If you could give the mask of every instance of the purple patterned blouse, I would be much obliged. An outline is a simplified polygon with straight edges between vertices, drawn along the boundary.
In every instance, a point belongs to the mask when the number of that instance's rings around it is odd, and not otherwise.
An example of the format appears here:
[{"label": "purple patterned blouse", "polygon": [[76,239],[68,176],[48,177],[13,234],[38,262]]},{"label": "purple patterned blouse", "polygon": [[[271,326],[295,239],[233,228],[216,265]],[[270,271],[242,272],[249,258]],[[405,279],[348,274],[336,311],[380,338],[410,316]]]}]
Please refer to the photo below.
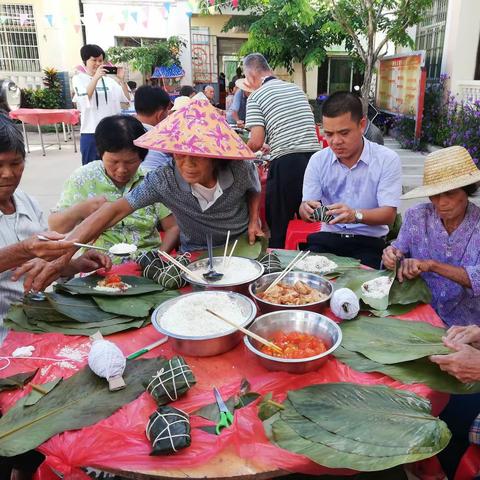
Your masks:
[{"label": "purple patterned blouse", "polygon": [[392,243],[408,257],[419,259],[431,259],[447,264],[463,267],[471,280],[472,288],[466,288],[438,274],[429,272],[420,274],[428,285],[432,293],[432,306],[447,326],[473,324],[480,325],[480,208],[469,202],[464,220],[458,228],[450,235],[446,231],[439,216],[431,203],[424,203],[411,208],[406,212],[398,238]]}]

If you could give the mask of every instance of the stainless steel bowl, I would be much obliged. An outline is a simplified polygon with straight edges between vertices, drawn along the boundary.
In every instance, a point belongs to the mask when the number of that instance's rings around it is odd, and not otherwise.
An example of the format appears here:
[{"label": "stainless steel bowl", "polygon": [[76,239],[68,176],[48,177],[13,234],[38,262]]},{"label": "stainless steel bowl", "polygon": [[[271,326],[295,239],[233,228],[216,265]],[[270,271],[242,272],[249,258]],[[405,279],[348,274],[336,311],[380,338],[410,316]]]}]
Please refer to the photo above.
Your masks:
[{"label": "stainless steel bowl", "polygon": [[168,314],[168,310],[177,302],[188,298],[193,299],[199,296],[208,297],[212,295],[222,295],[238,303],[244,315],[244,321],[239,325],[246,328],[255,318],[257,311],[255,304],[251,299],[243,295],[233,292],[207,292],[205,291],[186,294],[165,302],[155,309],[151,318],[154,328],[161,333],[168,336],[175,350],[183,355],[205,357],[218,355],[226,352],[234,348],[241,340],[243,333],[233,328],[220,334],[200,337],[196,336],[185,336],[176,334],[162,327],[161,322],[162,318]]},{"label": "stainless steel bowl", "polygon": [[[217,282],[201,283],[191,278],[186,274],[182,272],[182,277],[190,283],[194,291],[203,291],[208,290],[223,291],[234,291],[248,296],[248,287],[250,283],[260,278],[264,272],[264,266],[258,261],[242,257],[231,257],[237,259],[239,259],[246,264],[253,265],[257,272],[252,278],[238,283],[222,283],[223,279]],[[204,259],[198,260],[188,265],[188,268],[194,272],[207,267],[209,262],[208,258]],[[221,273],[222,271],[223,257],[213,257],[214,269]]]},{"label": "stainless steel bowl", "polygon": [[282,310],[306,310],[316,312],[321,312],[327,307],[333,292],[333,286],[329,281],[319,275],[305,272],[290,272],[280,281],[286,284],[293,285],[296,281],[300,281],[304,282],[311,287],[316,289],[328,296],[324,300],[303,305],[285,305],[272,303],[264,300],[257,296],[257,292],[263,292],[277,277],[280,273],[272,273],[264,275],[256,281],[250,284],[249,289],[249,293],[255,301],[259,310],[262,314]]},{"label": "stainless steel bowl", "polygon": [[248,329],[268,340],[275,332],[280,331],[288,333],[296,331],[313,335],[323,340],[329,349],[324,353],[304,359],[286,359],[274,357],[263,353],[259,350],[262,345],[255,339],[245,336],[244,343],[251,352],[256,355],[262,365],[269,370],[278,371],[284,371],[292,373],[304,373],[317,370],[338,347],[342,340],[342,332],[338,325],[326,316],[314,312],[295,310],[297,311],[278,311],[259,316]]}]

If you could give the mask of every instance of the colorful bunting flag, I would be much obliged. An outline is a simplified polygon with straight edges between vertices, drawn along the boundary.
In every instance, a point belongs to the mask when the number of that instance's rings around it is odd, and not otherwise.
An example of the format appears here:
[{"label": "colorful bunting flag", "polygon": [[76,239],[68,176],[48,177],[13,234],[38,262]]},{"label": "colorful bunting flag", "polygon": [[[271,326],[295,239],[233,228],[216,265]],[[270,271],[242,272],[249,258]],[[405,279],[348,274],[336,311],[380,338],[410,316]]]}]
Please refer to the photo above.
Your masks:
[{"label": "colorful bunting flag", "polygon": [[239,0],[232,0],[232,4],[233,8],[238,8],[239,2]]},{"label": "colorful bunting flag", "polygon": [[142,23],[143,26],[146,30],[148,27],[148,19],[145,19]]},{"label": "colorful bunting flag", "polygon": [[166,2],[165,1],[164,6],[165,9],[168,15],[170,12],[171,5],[170,2]]},{"label": "colorful bunting flag", "polygon": [[118,24],[121,31],[124,31],[126,24],[127,23],[121,22]]},{"label": "colorful bunting flag", "polygon": [[187,11],[186,13],[187,17],[191,17],[190,18],[192,17],[192,12],[191,11]]},{"label": "colorful bunting flag", "polygon": [[20,21],[20,25],[23,26],[27,23],[28,19],[28,14],[26,13],[20,13],[19,16]]},{"label": "colorful bunting flag", "polygon": [[52,14],[48,14],[46,15],[45,16],[45,17],[47,21],[51,28],[53,25],[53,16]]},{"label": "colorful bunting flag", "polygon": [[81,26],[82,25],[76,24],[74,26],[73,24],[76,33],[78,34],[80,32]]},{"label": "colorful bunting flag", "polygon": [[209,0],[209,4],[212,6],[213,5],[215,5],[215,0]]},{"label": "colorful bunting flag", "polygon": [[129,11],[126,9],[122,11],[123,16],[126,22],[128,21],[129,15]]},{"label": "colorful bunting flag", "polygon": [[102,18],[103,16],[103,12],[96,12],[96,16],[99,23],[101,23]]},{"label": "colorful bunting flag", "polygon": [[133,19],[135,23],[138,23],[138,13],[137,11],[134,11],[130,12],[130,14]]}]

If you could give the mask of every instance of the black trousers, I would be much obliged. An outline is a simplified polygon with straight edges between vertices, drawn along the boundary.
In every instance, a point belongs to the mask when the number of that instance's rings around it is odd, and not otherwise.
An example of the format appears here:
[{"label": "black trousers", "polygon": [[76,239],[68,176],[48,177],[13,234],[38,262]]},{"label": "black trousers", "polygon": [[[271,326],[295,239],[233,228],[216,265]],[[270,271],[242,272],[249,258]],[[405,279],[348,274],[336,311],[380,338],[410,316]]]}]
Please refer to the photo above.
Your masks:
[{"label": "black trousers", "polygon": [[10,478],[12,469],[16,469],[21,471],[25,474],[29,474],[33,475],[37,469],[45,459],[44,455],[34,450],[29,451],[19,455],[11,457],[0,457],[0,479],[5,480],[3,479],[9,480]]},{"label": "black trousers", "polygon": [[302,152],[284,155],[272,161],[269,168],[266,187],[266,218],[271,234],[269,245],[272,248],[284,248],[286,233],[289,221],[297,214],[302,200],[302,193],[304,173],[310,158],[316,152]]},{"label": "black trousers", "polygon": [[386,246],[385,240],[381,238],[358,235],[348,235],[324,232],[321,232],[312,234],[307,237],[307,243],[304,249],[320,253],[331,253],[340,256],[346,256],[359,259],[361,263],[376,269],[380,268],[381,259],[383,250]]}]

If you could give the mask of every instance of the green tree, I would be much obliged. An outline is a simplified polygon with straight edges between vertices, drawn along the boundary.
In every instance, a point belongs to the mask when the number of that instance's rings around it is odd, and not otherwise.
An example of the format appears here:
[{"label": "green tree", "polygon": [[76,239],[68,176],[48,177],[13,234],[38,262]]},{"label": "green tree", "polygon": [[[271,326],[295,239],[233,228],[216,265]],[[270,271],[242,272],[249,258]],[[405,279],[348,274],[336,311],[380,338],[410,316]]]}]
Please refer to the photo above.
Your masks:
[{"label": "green tree", "polygon": [[[248,28],[249,32],[248,40],[240,49],[240,55],[244,55],[254,52],[260,52],[266,56],[272,68],[283,67],[291,74],[294,70],[294,63],[300,63],[302,68],[302,87],[306,91],[306,73],[308,66],[321,64],[326,55],[326,47],[343,42],[344,35],[339,29],[333,30],[330,27],[333,18],[330,11],[326,7],[307,0],[240,0],[238,9],[248,11],[248,15],[240,15],[232,16],[222,30],[227,31],[235,27]],[[200,5],[204,13],[209,12],[210,2],[203,0]],[[221,13],[225,1],[217,0],[213,7]]]},{"label": "green tree", "polygon": [[407,28],[420,23],[427,10],[432,4],[432,0],[322,0],[323,5],[330,9],[335,20],[327,27],[334,31],[342,31],[347,35],[346,48],[358,56],[364,67],[364,82],[361,90],[365,111],[366,109],[376,62],[385,54],[385,48],[388,40],[397,45],[414,47],[414,42],[406,31]]}]

